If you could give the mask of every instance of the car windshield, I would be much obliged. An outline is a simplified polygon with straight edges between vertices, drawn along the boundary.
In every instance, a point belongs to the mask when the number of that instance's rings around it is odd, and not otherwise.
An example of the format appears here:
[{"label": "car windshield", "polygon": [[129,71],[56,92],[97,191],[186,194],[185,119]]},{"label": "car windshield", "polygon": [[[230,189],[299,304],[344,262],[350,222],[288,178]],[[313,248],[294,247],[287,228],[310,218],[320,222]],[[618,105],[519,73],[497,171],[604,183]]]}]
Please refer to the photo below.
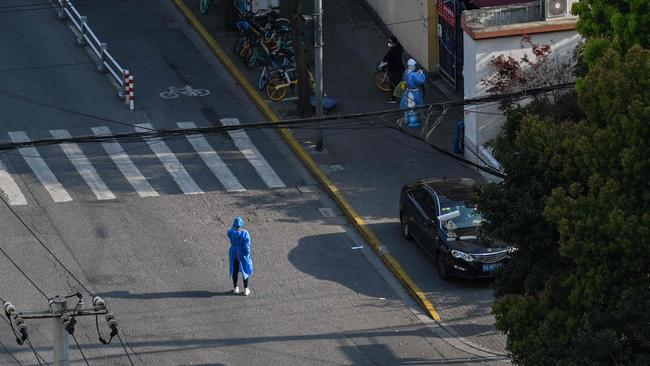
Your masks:
[{"label": "car windshield", "polygon": [[456,227],[461,228],[467,228],[477,226],[481,223],[482,217],[480,213],[476,210],[476,205],[467,204],[462,202],[441,202],[441,215],[442,215],[458,210],[460,215],[452,220]]}]

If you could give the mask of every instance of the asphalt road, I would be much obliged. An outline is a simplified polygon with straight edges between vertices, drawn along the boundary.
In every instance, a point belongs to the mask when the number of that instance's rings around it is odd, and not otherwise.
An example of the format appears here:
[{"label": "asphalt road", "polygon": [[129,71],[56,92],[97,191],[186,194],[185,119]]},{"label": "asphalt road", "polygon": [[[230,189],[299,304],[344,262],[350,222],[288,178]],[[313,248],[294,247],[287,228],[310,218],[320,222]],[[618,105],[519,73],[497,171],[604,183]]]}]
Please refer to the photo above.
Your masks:
[{"label": "asphalt road", "polygon": [[[367,248],[352,249],[362,245],[335,208],[332,217],[320,209],[334,207],[272,130],[255,130],[242,134],[205,136],[199,156],[194,140],[138,141],[113,145],[91,144],[43,147],[0,154],[0,184],[17,215],[92,293],[102,296],[116,316],[133,363],[143,365],[170,365],[477,364],[488,363],[488,359],[474,357],[422,319],[412,301]],[[180,121],[206,127],[232,117],[243,123],[263,120],[231,79],[188,30],[167,1],[107,2],[84,1],[78,8],[118,61],[133,71],[136,79],[136,111],[128,111],[106,76],[97,72],[86,50],[74,45],[75,37],[65,22],[58,21],[54,9],[12,7],[26,4],[24,0],[8,0],[0,10],[0,111],[0,140],[40,139],[68,134],[72,136],[89,135],[108,128],[114,133],[133,132],[136,124],[148,124],[154,128],[175,128]],[[45,251],[8,208],[0,209],[3,236],[0,245],[44,294],[30,284],[6,258],[0,258],[0,296],[22,309],[47,309],[47,297],[84,291]],[[235,214],[244,216],[252,236],[255,267],[250,297],[232,295],[228,275],[226,230]],[[75,335],[91,365],[130,365],[118,340],[107,346],[99,344],[93,318],[78,318]],[[39,365],[30,348],[16,345],[9,327],[0,324],[3,364],[16,364],[8,350],[24,365]],[[51,327],[47,320],[29,320],[29,335],[34,348],[51,364]],[[186,85],[211,91],[208,96],[165,99],[159,93]],[[219,172],[230,171],[241,188],[228,192],[230,181],[210,170],[220,156]],[[70,343],[72,364],[85,364],[72,339]],[[106,338],[109,331],[100,318],[101,333]]]}]

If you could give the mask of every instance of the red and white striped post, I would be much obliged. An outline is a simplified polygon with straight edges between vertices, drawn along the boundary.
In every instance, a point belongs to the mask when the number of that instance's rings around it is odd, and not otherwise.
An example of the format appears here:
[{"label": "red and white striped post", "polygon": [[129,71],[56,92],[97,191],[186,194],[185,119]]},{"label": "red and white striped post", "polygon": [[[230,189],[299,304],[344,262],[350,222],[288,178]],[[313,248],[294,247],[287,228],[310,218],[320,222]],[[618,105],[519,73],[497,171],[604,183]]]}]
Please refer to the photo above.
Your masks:
[{"label": "red and white striped post", "polygon": [[128,86],[129,84],[129,93],[128,97],[129,103],[129,108],[130,110],[134,110],[134,79],[133,75],[129,75],[128,82],[129,80]]},{"label": "red and white striped post", "polygon": [[129,96],[128,83],[129,85],[129,71],[128,69],[124,69],[123,72],[123,84],[124,92],[125,104],[128,104]]},{"label": "red and white striped post", "polygon": [[123,70],[124,93],[125,99],[125,104],[129,104],[129,109],[134,111],[134,86],[133,77],[130,73],[128,69]]}]

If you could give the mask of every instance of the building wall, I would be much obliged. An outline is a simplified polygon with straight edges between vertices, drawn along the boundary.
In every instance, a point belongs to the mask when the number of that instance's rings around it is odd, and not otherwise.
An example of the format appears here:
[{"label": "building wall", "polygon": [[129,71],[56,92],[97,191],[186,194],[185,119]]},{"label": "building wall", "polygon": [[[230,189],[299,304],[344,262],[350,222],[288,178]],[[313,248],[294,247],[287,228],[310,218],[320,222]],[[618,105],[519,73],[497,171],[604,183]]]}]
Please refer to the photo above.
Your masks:
[{"label": "building wall", "polygon": [[[430,42],[429,38],[432,30],[435,38],[435,31],[437,20],[428,21],[431,13],[434,9],[429,9],[429,2],[435,8],[435,1],[429,0],[366,0],[404,47],[406,51],[415,58],[415,60],[429,71],[439,62],[430,58]],[[431,58],[437,57],[437,54],[431,56]]]},{"label": "building wall", "polygon": [[[496,38],[474,39],[465,32],[463,36],[464,46],[464,63],[463,67],[464,85],[464,99],[474,98],[488,95],[486,86],[482,85],[482,81],[488,78],[495,71],[490,63],[492,59],[502,54],[506,56],[510,55],[516,59],[520,59],[525,55],[534,60],[530,47],[527,43],[522,43],[522,35],[509,36]],[[465,135],[467,143],[475,148],[484,144],[495,138],[501,132],[505,119],[498,107],[498,103],[487,103],[482,105],[465,107]],[[552,51],[550,56],[564,62],[568,61],[572,57],[573,51],[581,38],[575,30],[531,34],[532,42],[544,45],[549,43]]]}]

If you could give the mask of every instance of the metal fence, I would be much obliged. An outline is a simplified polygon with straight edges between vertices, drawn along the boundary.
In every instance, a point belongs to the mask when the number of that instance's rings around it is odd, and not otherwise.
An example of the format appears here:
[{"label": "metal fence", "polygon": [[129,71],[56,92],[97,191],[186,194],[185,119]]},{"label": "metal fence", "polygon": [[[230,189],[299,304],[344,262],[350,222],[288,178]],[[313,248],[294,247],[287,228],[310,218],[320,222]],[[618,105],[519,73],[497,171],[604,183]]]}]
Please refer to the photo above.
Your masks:
[{"label": "metal fence", "polygon": [[120,96],[124,92],[125,88],[124,74],[129,72],[121,66],[110,54],[107,50],[107,44],[100,41],[87,23],[87,17],[81,15],[70,0],[51,0],[58,13],[59,18],[64,19],[69,19],[78,31],[77,43],[80,45],[88,45],[99,59],[97,66],[100,71],[110,73],[114,79],[121,87]]}]

